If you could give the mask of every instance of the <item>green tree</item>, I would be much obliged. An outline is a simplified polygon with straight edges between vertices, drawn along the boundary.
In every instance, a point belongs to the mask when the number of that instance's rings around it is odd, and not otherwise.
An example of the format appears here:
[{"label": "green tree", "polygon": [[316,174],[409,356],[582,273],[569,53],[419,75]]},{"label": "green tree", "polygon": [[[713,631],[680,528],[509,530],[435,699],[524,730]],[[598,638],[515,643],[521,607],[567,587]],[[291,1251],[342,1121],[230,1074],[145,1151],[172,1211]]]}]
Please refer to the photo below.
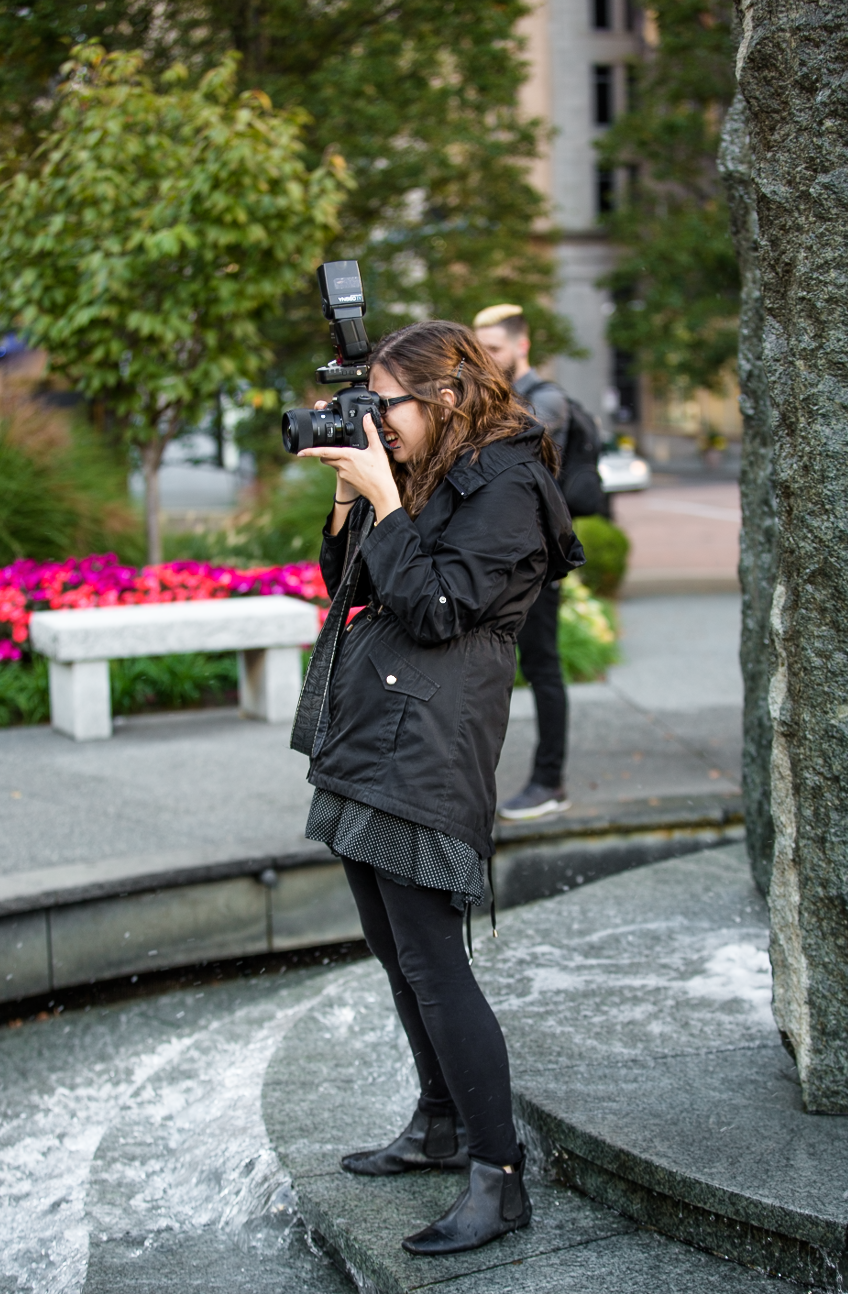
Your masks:
[{"label": "green tree", "polygon": [[145,477],[149,558],[160,561],[158,470],[165,447],[184,425],[199,418],[217,392],[260,381],[272,355],[262,333],[263,322],[281,311],[282,299],[299,288],[333,230],[347,181],[341,156],[310,168],[305,161],[297,113],[276,111],[262,91],[236,92],[237,55],[229,55],[191,88],[183,65],[173,64],[156,87],[144,74],[141,54],[113,53],[91,45],[79,48],[59,92],[57,125],[32,164],[0,185],[0,288],[9,320],[25,330],[31,343],[47,348],[53,365],[89,397],[107,402],[127,443],[139,452]]},{"label": "green tree", "polygon": [[658,31],[658,42],[630,72],[631,103],[599,143],[602,166],[618,170],[622,180],[616,210],[607,218],[611,237],[623,251],[608,281],[618,303],[607,330],[613,344],[633,354],[636,368],[650,375],[657,387],[717,387],[736,351],[739,282],[723,188],[716,163],[722,121],[734,94],[732,6],[729,0],[659,0],[651,7]]},{"label": "green tree", "polygon": [[[527,306],[539,356],[570,346],[568,326],[540,303],[553,284],[549,248],[531,233],[545,203],[528,182],[526,165],[537,153],[540,125],[520,118],[517,95],[527,71],[514,25],[530,6],[523,0],[457,0],[434,7],[430,0],[346,0],[305,9],[298,0],[275,0],[261,8],[251,3],[209,0],[214,26],[229,24],[228,36],[244,56],[243,75],[260,83],[281,106],[306,108],[310,118],[303,129],[310,162],[315,165],[327,148],[340,147],[358,184],[348,199],[334,254],[360,256],[366,273],[371,327],[377,332],[429,314],[469,321],[480,307],[502,298]],[[314,296],[308,302],[309,320],[315,319]]]},{"label": "green tree", "polygon": [[[335,150],[344,155],[356,184],[345,202],[343,223],[326,254],[360,259],[369,300],[368,328],[373,337],[424,315],[469,321],[480,307],[505,298],[523,305],[534,329],[534,356],[573,351],[572,329],[548,306],[556,275],[549,242],[533,233],[545,202],[527,181],[527,164],[537,152],[541,124],[521,119],[517,94],[527,71],[515,23],[529,8],[527,0],[451,0],[434,8],[431,0],[344,0],[305,6],[298,0],[185,0],[141,1],[120,21],[121,0],[105,0],[104,8],[72,13],[52,0],[32,0],[27,9],[8,9],[0,34],[0,110],[22,119],[21,101],[46,104],[64,44],[83,22],[108,49],[134,42],[160,63],[167,45],[195,70],[235,47],[242,55],[239,76],[242,88],[262,87],[281,110],[301,112],[306,165],[316,169]],[[266,378],[290,403],[303,399],[315,366],[327,360],[328,341],[312,280],[263,329],[275,356]],[[269,459],[282,454],[277,420],[269,413],[240,428],[240,440],[252,433],[252,448]]]},{"label": "green tree", "polygon": [[[357,183],[345,204],[343,222],[329,254],[360,259],[368,302],[367,327],[372,338],[422,317],[444,317],[470,322],[477,309],[502,299],[522,304],[533,328],[534,357],[577,352],[570,324],[549,307],[556,274],[549,242],[533,233],[545,202],[527,181],[527,164],[538,150],[541,124],[521,119],[517,95],[527,71],[515,23],[530,7],[522,0],[451,0],[434,8],[430,0],[347,0],[305,8],[296,0],[272,0],[261,7],[243,0],[208,0],[213,22],[242,53],[245,83],[260,83],[279,104],[309,112],[303,132],[312,166],[334,146],[341,150]],[[328,358],[328,336],[319,312],[313,284],[270,329],[278,363],[269,377],[290,402],[307,390],[314,367]],[[277,428],[261,413],[239,429],[239,438],[261,458],[283,457]]]}]

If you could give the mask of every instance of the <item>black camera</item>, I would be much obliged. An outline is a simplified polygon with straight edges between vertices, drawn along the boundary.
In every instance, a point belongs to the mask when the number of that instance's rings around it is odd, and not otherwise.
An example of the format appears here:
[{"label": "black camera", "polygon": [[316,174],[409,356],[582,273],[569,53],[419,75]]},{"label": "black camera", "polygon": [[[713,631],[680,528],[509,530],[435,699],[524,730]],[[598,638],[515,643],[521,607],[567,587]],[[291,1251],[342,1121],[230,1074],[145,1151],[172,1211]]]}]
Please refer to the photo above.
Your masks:
[{"label": "black camera", "polygon": [[344,447],[367,448],[368,443],[363,424],[364,415],[370,413],[382,440],[382,426],[377,395],[367,389],[369,371],[368,356],[371,350],[364,324],[366,306],[358,263],[352,259],[322,264],[317,271],[323,314],[329,320],[331,338],[336,351],[336,360],[315,370],[316,380],[323,385],[346,381],[352,384],[338,392],[325,409],[293,409],[283,415],[282,434],[285,450],[295,455],[302,449],[316,447]]}]

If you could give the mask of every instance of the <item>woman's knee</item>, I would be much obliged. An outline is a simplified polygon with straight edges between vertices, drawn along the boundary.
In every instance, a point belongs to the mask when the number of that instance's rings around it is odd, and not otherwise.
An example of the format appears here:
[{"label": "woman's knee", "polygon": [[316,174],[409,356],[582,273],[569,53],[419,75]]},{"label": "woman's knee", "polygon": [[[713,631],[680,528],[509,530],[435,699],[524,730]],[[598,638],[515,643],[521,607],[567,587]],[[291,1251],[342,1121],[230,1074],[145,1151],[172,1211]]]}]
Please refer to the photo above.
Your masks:
[{"label": "woman's knee", "polygon": [[447,935],[435,942],[426,935],[420,940],[408,937],[398,941],[397,956],[403,975],[421,1001],[449,1001],[450,995],[476,984],[466,954],[460,926],[455,933]]}]

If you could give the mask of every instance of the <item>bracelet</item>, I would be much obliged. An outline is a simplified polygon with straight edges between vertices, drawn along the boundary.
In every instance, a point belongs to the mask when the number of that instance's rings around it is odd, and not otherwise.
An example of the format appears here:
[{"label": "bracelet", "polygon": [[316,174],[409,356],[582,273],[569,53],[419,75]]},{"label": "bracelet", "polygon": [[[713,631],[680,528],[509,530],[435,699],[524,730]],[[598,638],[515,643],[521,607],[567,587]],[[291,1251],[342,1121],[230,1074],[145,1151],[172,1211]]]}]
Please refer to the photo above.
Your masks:
[{"label": "bracelet", "polygon": [[356,502],[360,496],[358,496],[352,500],[346,501],[339,500],[334,494],[334,502],[340,506],[350,506]]}]

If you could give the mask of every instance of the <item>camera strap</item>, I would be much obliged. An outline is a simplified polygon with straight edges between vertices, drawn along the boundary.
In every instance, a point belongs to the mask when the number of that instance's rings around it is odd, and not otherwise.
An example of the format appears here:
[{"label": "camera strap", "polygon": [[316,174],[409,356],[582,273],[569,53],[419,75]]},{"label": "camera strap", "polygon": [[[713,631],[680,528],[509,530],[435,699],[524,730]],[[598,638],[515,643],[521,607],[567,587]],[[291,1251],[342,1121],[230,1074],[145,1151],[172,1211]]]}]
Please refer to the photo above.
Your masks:
[{"label": "camera strap", "polygon": [[342,580],[333,600],[310,657],[293,723],[290,744],[292,748],[313,758],[317,756],[325,738],[328,724],[328,698],[331,676],[339,645],[353,601],[362,564],[361,546],[373,526],[374,513],[369,504],[358,528],[354,528],[354,517],[349,520],[348,558]]}]

